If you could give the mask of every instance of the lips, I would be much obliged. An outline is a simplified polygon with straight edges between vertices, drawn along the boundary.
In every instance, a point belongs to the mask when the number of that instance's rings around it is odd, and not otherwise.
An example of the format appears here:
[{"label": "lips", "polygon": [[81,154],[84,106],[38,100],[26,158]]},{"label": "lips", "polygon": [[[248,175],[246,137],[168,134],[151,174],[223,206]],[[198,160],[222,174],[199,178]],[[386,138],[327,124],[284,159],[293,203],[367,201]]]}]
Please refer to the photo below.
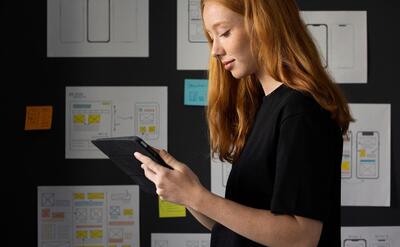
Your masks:
[{"label": "lips", "polygon": [[222,61],[222,65],[223,64],[225,69],[228,70],[230,70],[232,68],[233,64],[234,60],[235,61],[233,58],[232,60],[224,61]]},{"label": "lips", "polygon": [[233,58],[232,60],[222,61],[222,62],[225,67],[228,63],[229,64],[235,60]]}]

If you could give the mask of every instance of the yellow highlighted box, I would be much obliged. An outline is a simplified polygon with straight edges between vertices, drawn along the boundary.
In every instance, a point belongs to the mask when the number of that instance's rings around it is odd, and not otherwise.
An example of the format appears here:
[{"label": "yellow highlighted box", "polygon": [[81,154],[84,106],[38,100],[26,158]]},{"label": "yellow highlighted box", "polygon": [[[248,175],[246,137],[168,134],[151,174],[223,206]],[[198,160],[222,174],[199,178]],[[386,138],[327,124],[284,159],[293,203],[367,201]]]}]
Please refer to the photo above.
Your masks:
[{"label": "yellow highlighted box", "polygon": [[89,126],[91,124],[100,124],[101,116],[102,115],[96,114],[94,115],[89,115],[88,118],[88,122]]},{"label": "yellow highlighted box", "polygon": [[342,170],[346,170],[346,171],[350,170],[350,162],[348,161],[343,161],[342,164],[341,168]]},{"label": "yellow highlighted box", "polygon": [[103,238],[103,231],[101,230],[91,230],[90,233],[90,237],[93,239],[98,239]]},{"label": "yellow highlighted box", "polygon": [[100,192],[94,193],[96,192],[90,192],[92,193],[88,193],[88,199],[93,200],[104,199],[105,197],[104,198],[104,193]]},{"label": "yellow highlighted box", "polygon": [[85,198],[85,194],[83,193],[74,193],[74,199],[77,200],[84,200]]},{"label": "yellow highlighted box", "polygon": [[76,238],[79,239],[87,239],[88,237],[88,233],[87,231],[79,230],[77,231],[76,232]]},{"label": "yellow highlighted box", "polygon": [[84,114],[77,114],[73,115],[73,123],[76,124],[85,124],[85,119],[86,119]]},{"label": "yellow highlighted box", "polygon": [[127,208],[123,210],[123,215],[126,216],[133,216],[134,214],[133,213],[133,209],[131,208]]}]

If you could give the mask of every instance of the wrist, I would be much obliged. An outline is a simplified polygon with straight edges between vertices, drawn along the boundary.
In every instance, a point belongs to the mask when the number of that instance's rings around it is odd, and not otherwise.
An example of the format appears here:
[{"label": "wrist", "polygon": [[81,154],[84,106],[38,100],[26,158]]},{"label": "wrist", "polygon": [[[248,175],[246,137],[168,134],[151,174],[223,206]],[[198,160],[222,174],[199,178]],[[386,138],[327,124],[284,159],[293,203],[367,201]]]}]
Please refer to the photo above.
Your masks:
[{"label": "wrist", "polygon": [[204,201],[205,201],[207,196],[210,192],[205,188],[203,186],[199,186],[194,193],[190,195],[189,202],[190,203],[186,206],[196,211],[200,211]]}]

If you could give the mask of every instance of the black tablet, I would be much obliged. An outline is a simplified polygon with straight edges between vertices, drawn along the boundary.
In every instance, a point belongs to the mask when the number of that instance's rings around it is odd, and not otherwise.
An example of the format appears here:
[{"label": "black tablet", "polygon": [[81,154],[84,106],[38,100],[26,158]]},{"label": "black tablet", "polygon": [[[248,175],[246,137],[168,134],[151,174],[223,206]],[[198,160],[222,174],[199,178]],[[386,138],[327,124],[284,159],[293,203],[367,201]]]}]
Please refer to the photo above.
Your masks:
[{"label": "black tablet", "polygon": [[172,169],[171,167],[166,164],[156,151],[151,148],[147,143],[140,138],[136,136],[129,136],[127,137],[121,137],[103,138],[92,140],[92,143],[98,148],[106,155],[110,158],[111,161],[115,164],[124,172],[129,176],[139,185],[140,189],[146,192],[151,193],[156,193],[156,189],[154,184],[149,180],[145,177],[143,169],[141,167],[141,162],[134,157],[134,152],[138,152],[151,158],[156,162],[161,165],[166,167]]}]

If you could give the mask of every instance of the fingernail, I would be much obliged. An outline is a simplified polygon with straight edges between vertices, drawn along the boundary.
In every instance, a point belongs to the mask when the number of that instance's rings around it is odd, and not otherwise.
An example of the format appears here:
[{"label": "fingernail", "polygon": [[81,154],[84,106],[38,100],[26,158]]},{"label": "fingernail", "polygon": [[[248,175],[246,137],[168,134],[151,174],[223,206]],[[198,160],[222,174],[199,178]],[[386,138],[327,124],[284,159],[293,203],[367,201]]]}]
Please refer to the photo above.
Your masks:
[{"label": "fingernail", "polygon": [[140,155],[139,154],[138,152],[134,152],[134,156],[136,157]]}]

